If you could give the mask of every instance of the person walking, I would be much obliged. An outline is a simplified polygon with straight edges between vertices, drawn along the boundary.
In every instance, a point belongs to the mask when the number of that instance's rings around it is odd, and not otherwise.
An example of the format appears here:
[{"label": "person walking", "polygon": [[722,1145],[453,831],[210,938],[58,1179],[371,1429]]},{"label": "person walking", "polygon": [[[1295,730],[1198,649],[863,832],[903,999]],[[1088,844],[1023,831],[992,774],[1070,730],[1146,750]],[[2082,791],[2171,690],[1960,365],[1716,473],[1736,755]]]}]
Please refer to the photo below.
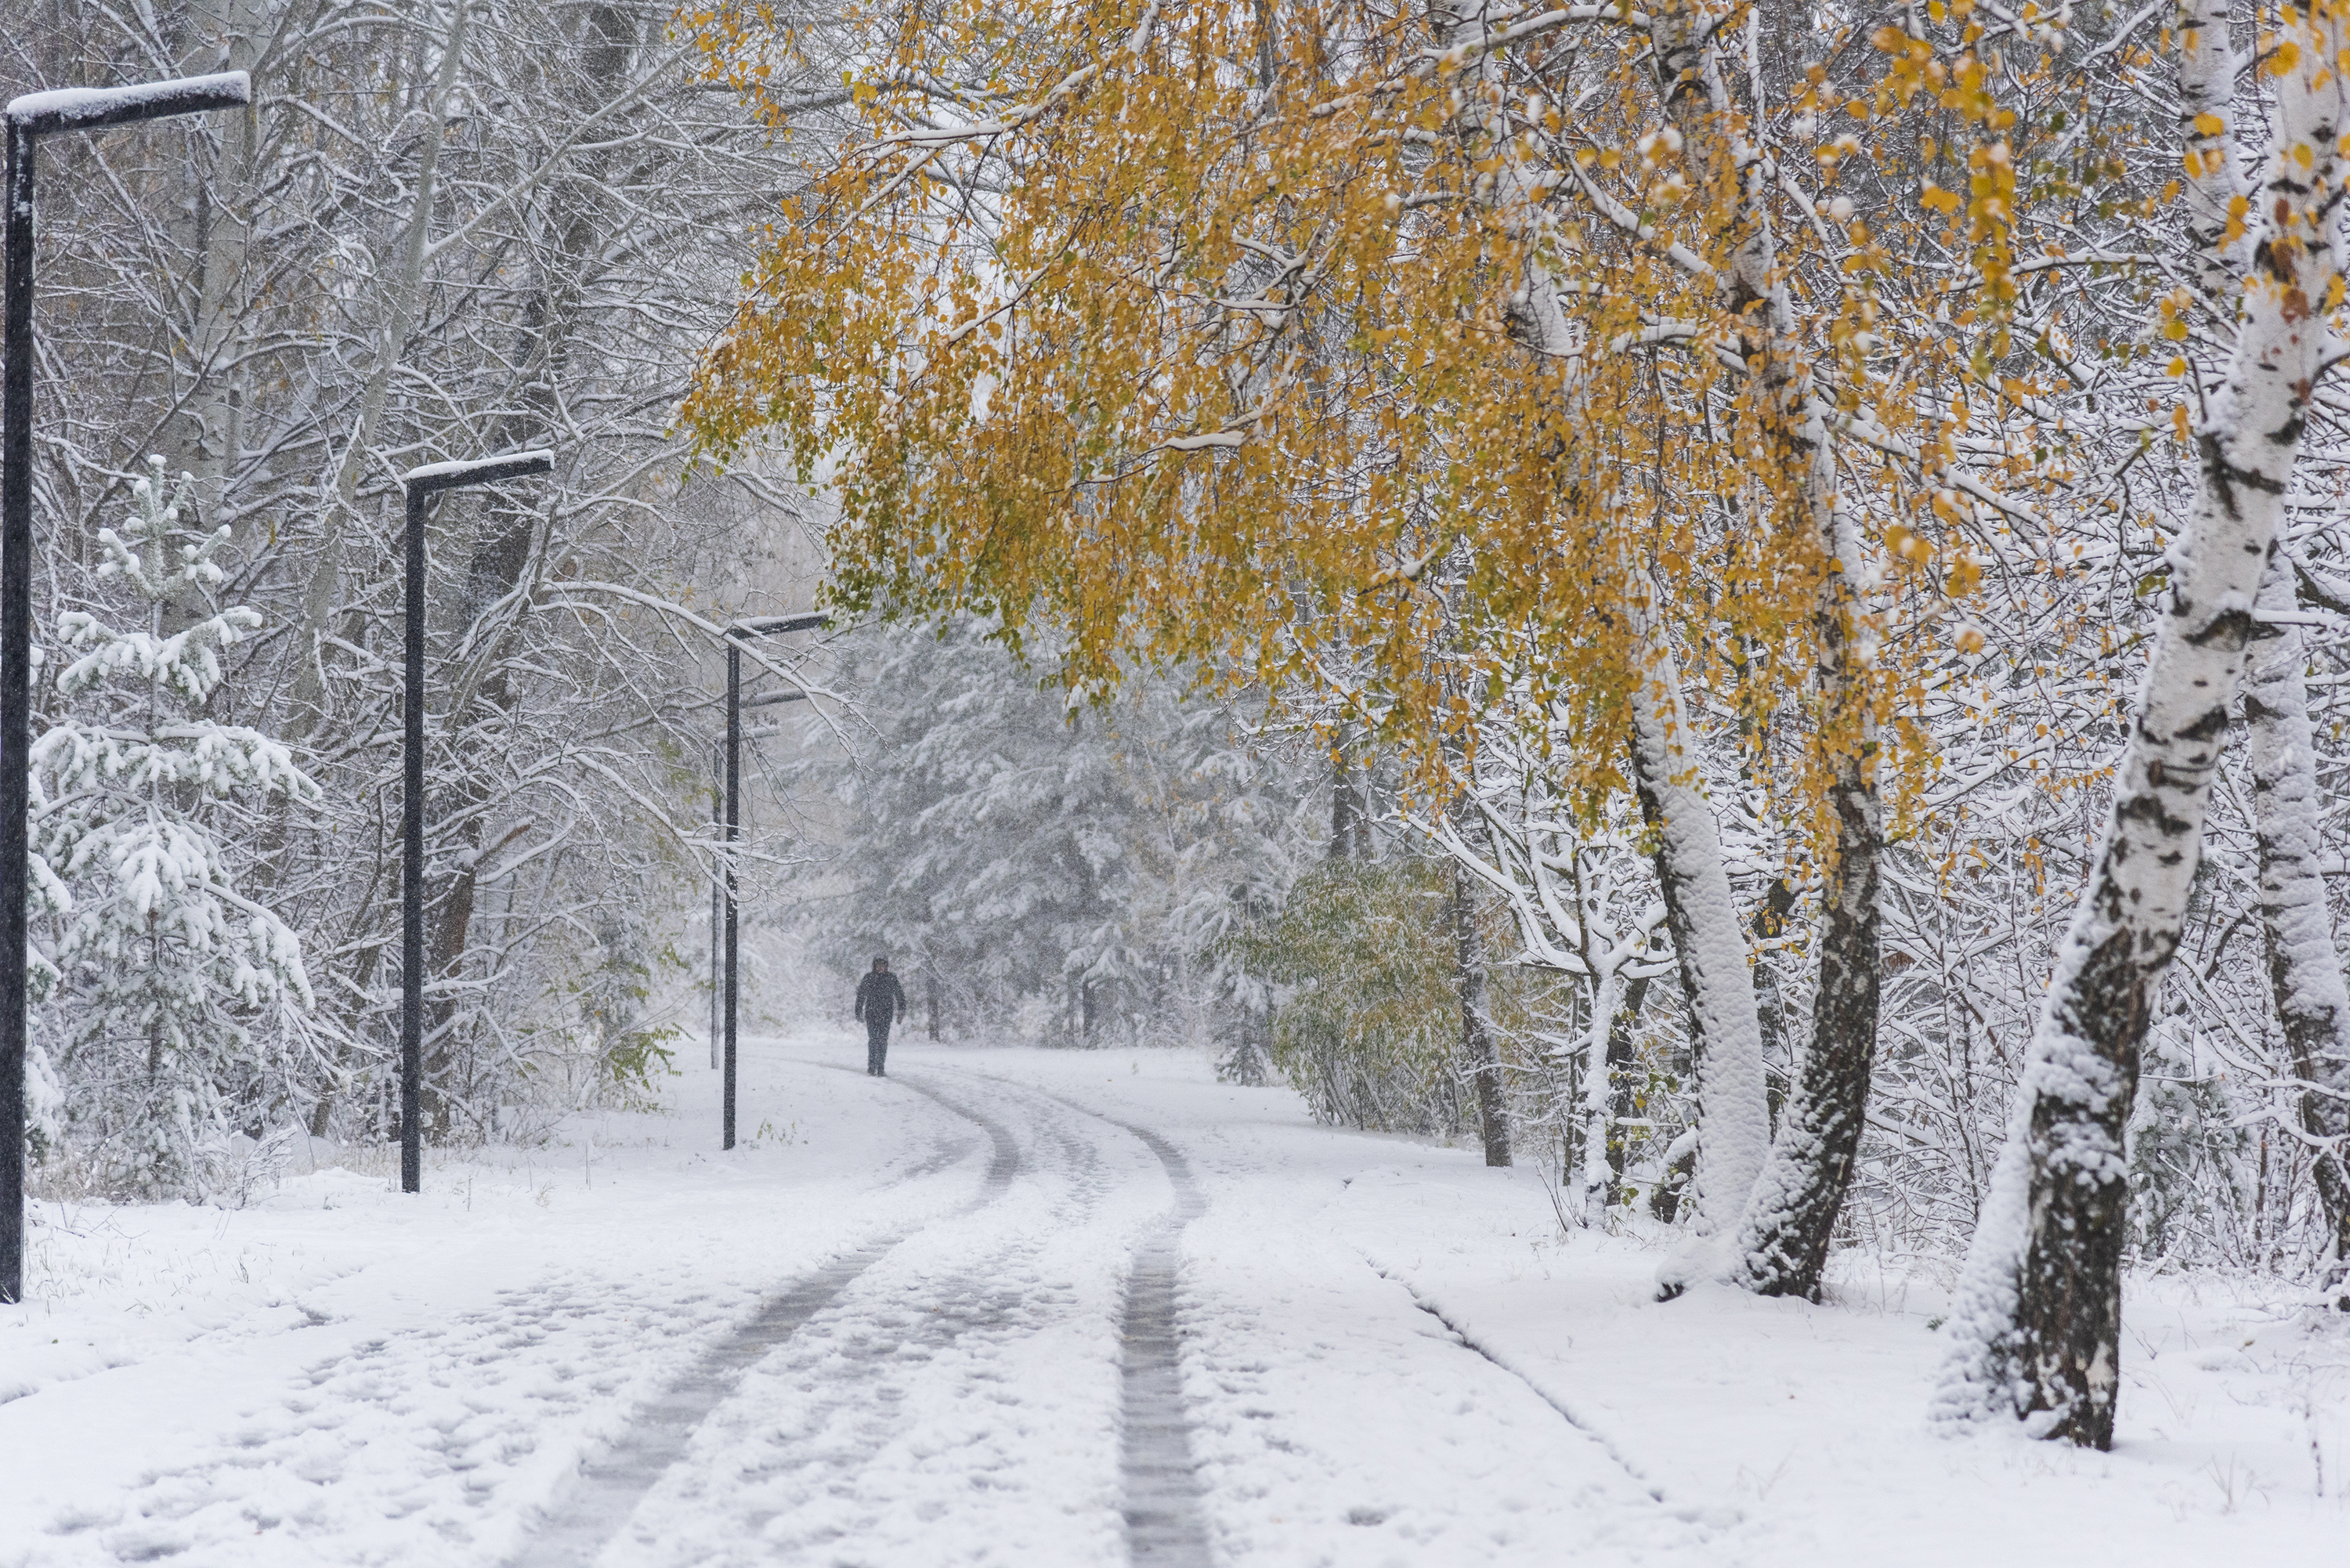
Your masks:
[{"label": "person walking", "polygon": [[885,1062],[891,1023],[907,1011],[907,999],[899,980],[890,972],[887,957],[876,957],[870,972],[860,981],[856,998],[856,1016],[867,1024],[868,1044],[868,1075],[885,1075]]}]

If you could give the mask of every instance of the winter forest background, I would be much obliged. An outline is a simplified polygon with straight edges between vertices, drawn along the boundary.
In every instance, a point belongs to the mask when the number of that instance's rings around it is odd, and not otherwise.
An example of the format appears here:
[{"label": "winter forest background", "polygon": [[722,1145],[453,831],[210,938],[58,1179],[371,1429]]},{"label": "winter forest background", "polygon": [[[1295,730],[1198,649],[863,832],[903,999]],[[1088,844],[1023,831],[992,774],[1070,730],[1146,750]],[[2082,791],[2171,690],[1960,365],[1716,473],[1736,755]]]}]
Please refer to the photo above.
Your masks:
[{"label": "winter forest background", "polygon": [[[1334,304],[1304,303],[1329,255],[1266,252],[1222,292],[1149,283],[1189,351],[1243,329],[1311,331],[1322,445],[1284,448],[1284,483],[1313,526],[1383,505],[1392,460],[1419,499],[1343,593],[1257,537],[1287,607],[1280,659],[1202,634],[1110,646],[1041,590],[1025,607],[931,531],[939,516],[903,498],[944,483],[919,454],[849,472],[777,393],[774,440],[706,405],[681,421],[705,357],[752,298],[797,301],[810,352],[868,367],[840,281],[783,277],[778,216],[837,221],[845,167],[890,198],[983,206],[1012,175],[1066,178],[1086,166],[1067,147],[1011,152],[936,127],[1024,91],[1018,14],[951,8],[922,42],[886,18],[537,0],[18,0],[0,46],[0,94],[237,67],[253,71],[258,109],[44,144],[36,514],[41,526],[36,841],[55,874],[35,923],[36,1186],[47,1192],[228,1199],[293,1138],[380,1145],[394,1134],[400,491],[411,464],[546,445],[554,481],[439,503],[432,542],[428,1133],[436,1141],[522,1138],[703,1048],[723,660],[713,634],[818,601],[836,630],[779,640],[753,662],[760,691],[804,681],[816,701],[752,710],[744,857],[753,1023],[846,1012],[854,976],[885,951],[913,1005],[908,1028],[943,1040],[1149,1043],[1209,1051],[1344,1126],[1479,1142],[1556,1171],[1562,1223],[1686,1225],[1705,1020],[1662,824],[1704,802],[1747,962],[1772,1134],[1820,1044],[1822,961],[1852,886],[1827,827],[1856,750],[1831,741],[1862,707],[1883,782],[1866,1117],[1833,1243],[1950,1275],[1974,1236],[2061,944],[2112,807],[2114,767],[2197,500],[2201,431],[2245,328],[2211,263],[2242,234],[2283,93],[2276,16],[2202,5],[1742,10],[1708,89],[1752,105],[1782,257],[1779,326],[1839,389],[1864,383],[1826,459],[1845,580],[1878,618],[1804,632],[1799,601],[1742,554],[1801,489],[1738,478],[1737,421],[1755,406],[1721,358],[1690,351],[1748,306],[1681,306],[1655,214],[1702,206],[1700,132],[1607,29],[1548,21],[1399,145],[1439,149],[1482,103],[1512,123],[1445,185],[1441,152],[1399,166],[1430,193],[1347,197],[1368,222],[1552,226],[1623,317],[1527,324],[1529,284],[1497,305],[1463,292],[1429,318],[1482,322],[1615,376],[1579,417],[1593,452],[1622,450],[1609,514],[1659,528],[1646,610],[1623,610],[1671,645],[1678,762],[1636,765],[1648,732],[1605,601],[1550,614],[1601,674],[1564,670],[1528,630],[1531,612],[1494,585],[1523,564],[1430,518],[1507,504],[1451,478],[1473,431],[1399,392],[1400,343],[1437,329],[1364,284]],[[2336,926],[2344,898],[2349,433],[2338,389],[2312,396],[2253,635],[2251,679],[2212,777],[2177,960],[2160,973],[2127,1116],[2127,1263],[2316,1280],[2334,1256],[2350,1065],[2334,1041],[2285,1029],[2295,886]],[[1003,362],[952,388],[922,438],[944,452],[1036,394]],[[2272,821],[2293,745],[2314,786],[2294,885]],[[856,162],[879,94],[931,172]],[[1341,6],[1327,47],[1377,55],[1390,16]],[[151,877],[131,877],[111,847],[184,824]],[[1262,105],[1291,45],[1232,44]],[[978,458],[943,504],[993,527]],[[1953,103],[1962,48],[2005,52]],[[1172,452],[1258,438],[1236,417]],[[1460,233],[1430,228],[1411,265],[1440,265]]]}]

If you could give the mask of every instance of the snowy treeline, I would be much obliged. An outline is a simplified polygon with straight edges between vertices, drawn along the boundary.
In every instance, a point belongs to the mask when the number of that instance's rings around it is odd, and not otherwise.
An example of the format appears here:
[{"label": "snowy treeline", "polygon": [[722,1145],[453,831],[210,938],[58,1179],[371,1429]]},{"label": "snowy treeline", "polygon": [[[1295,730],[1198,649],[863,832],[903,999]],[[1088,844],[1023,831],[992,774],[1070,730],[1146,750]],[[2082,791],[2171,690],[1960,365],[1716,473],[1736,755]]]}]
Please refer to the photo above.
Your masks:
[{"label": "snowy treeline", "polygon": [[796,867],[777,918],[812,931],[816,951],[849,977],[885,953],[907,987],[915,1025],[951,1039],[1004,1032],[1090,1045],[1135,1040],[1233,1044],[1263,1028],[1268,998],[1229,947],[1232,935],[1276,909],[1305,860],[1319,854],[1322,764],[1296,737],[1262,724],[1262,705],[1185,700],[1173,681],[1141,678],[1111,704],[1072,703],[1042,670],[985,640],[985,624],[960,618],[937,635],[920,628],[868,630],[837,643],[839,684],[860,694],[858,722],[831,745],[832,730],[815,721],[795,728],[775,777],[816,815],[809,836],[827,846]]},{"label": "snowy treeline", "polygon": [[[35,1020],[55,1117],[80,1173],[138,1188],[203,1189],[187,1154],[234,1131],[383,1137],[395,1110],[385,1075],[398,1008],[400,493],[394,476],[414,464],[543,445],[558,453],[555,478],[442,498],[431,531],[428,1133],[475,1138],[521,1104],[566,1100],[657,1063],[667,1025],[646,1008],[708,875],[709,623],[763,603],[795,514],[752,472],[696,484],[670,428],[688,372],[743,267],[754,216],[793,182],[788,161],[726,93],[708,91],[666,5],[230,0],[126,10],[26,0],[0,37],[0,94],[241,67],[253,73],[254,109],[42,143],[36,317],[37,717],[51,756],[123,702],[75,674],[77,626],[121,626],[166,639],[247,606],[252,618],[203,645],[221,674],[180,691],[196,722],[269,738],[316,786],[297,812],[224,797],[212,805],[222,879],[295,933],[315,1005],[289,1033],[242,1014],[202,1041],[155,1035],[112,998],[124,981],[60,908],[36,914],[36,959],[68,971]],[[194,535],[225,533],[213,579],[164,604],[158,622],[109,565],[154,455]],[[181,1106],[178,1164],[131,1153],[151,1096]],[[73,838],[78,780],[57,774],[35,843]]]}]

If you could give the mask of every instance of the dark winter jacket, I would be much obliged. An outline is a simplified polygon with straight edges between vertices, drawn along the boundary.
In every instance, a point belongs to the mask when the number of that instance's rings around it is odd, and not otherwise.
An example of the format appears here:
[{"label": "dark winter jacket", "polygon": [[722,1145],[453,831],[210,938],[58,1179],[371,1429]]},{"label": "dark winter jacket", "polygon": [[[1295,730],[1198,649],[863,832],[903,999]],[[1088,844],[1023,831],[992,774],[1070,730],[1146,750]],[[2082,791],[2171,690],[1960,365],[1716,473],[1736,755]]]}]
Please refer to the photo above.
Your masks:
[{"label": "dark winter jacket", "polygon": [[907,1012],[906,995],[895,973],[876,971],[864,976],[858,986],[856,1002],[856,1017],[872,1026],[886,1027]]}]

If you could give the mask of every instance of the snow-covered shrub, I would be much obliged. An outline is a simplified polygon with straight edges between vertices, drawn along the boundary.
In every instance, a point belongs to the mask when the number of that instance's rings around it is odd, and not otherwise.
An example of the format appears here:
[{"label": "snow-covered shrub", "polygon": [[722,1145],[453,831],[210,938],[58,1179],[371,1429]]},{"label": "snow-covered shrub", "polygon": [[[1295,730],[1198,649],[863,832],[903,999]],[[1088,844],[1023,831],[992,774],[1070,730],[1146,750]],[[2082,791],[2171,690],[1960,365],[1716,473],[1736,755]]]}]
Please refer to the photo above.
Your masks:
[{"label": "snow-covered shrub", "polygon": [[646,1015],[657,968],[676,966],[675,953],[650,950],[643,919],[633,911],[615,907],[604,910],[595,925],[598,957],[574,984],[586,1044],[598,1067],[600,1076],[628,1103],[650,1099],[654,1075],[667,1071],[672,1056],[671,1046],[682,1032],[673,1023],[652,1023]]},{"label": "snow-covered shrub", "polygon": [[239,891],[224,840],[284,811],[315,804],[320,793],[282,744],[253,729],[213,721],[206,707],[224,679],[220,653],[258,629],[262,617],[245,607],[206,607],[224,575],[213,558],[230,533],[183,528],[189,479],[167,498],[162,458],[136,483],[125,534],[101,527],[99,580],[120,581],[140,624],[126,630],[79,609],[59,617],[57,634],[68,657],[55,689],[72,706],[33,745],[32,840],[52,931],[45,1023],[60,1044],[66,1133],[85,1169],[105,1189],[151,1196],[201,1193],[208,1155],[225,1151],[230,1129],[260,1121],[283,1097],[285,1058],[308,1040],[300,1016],[314,1002],[296,934],[274,912]]},{"label": "snow-covered shrub", "polygon": [[1474,1128],[1476,1105],[1461,1055],[1461,1022],[1450,924],[1450,872],[1439,864],[1417,860],[1386,863],[1338,860],[1319,865],[1298,878],[1278,915],[1232,941],[1231,950],[1248,971],[1281,988],[1271,1029],[1270,1055],[1274,1069],[1305,1097],[1315,1118],[1335,1125],[1388,1132],[1458,1137]]}]

